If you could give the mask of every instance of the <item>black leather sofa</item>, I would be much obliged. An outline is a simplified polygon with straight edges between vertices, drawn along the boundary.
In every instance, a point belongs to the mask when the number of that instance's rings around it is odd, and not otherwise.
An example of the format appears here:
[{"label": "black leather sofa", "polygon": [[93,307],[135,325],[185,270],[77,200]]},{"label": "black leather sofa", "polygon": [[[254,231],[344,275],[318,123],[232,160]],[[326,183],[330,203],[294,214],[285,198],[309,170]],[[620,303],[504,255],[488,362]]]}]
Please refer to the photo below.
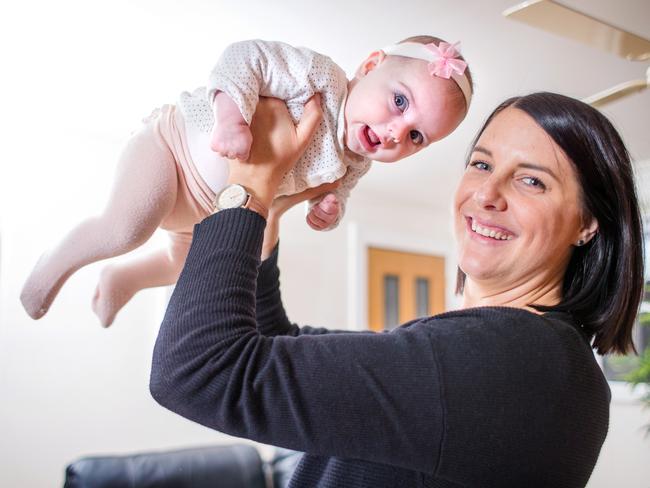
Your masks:
[{"label": "black leather sofa", "polygon": [[254,446],[246,444],[235,444],[116,456],[87,456],[70,463],[66,468],[64,488],[282,488],[286,487],[300,456],[298,452],[278,449],[271,462],[264,462]]}]

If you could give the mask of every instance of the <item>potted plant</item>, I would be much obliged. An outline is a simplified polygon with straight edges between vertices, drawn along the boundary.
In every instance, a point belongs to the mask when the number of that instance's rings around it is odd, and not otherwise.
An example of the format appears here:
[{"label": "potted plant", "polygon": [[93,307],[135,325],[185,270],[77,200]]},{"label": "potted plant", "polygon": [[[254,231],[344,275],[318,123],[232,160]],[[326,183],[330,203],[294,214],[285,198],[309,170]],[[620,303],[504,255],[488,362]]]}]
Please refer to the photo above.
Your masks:
[{"label": "potted plant", "polygon": [[[639,317],[639,326],[641,329],[641,337],[646,340],[640,341],[644,347],[636,358],[636,367],[624,376],[624,379],[634,387],[641,385],[646,385],[645,391],[641,399],[646,408],[650,408],[650,340],[648,339],[650,336],[650,282],[645,284],[644,296]],[[646,434],[650,434],[650,423],[646,427]]]}]

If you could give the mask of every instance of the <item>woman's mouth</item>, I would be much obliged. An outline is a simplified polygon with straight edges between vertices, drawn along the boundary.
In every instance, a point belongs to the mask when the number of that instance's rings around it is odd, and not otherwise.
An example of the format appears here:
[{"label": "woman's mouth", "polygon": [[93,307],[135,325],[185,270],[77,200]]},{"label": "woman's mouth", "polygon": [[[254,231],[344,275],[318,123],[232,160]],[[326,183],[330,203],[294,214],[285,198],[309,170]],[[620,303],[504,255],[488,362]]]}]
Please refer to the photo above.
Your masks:
[{"label": "woman's mouth", "polygon": [[472,232],[486,238],[494,240],[501,241],[511,240],[514,238],[514,234],[510,232],[503,228],[499,227],[489,226],[485,224],[481,225],[474,219],[470,217],[467,217],[468,223],[470,228]]},{"label": "woman's mouth", "polygon": [[358,134],[358,139],[364,149],[369,152],[374,152],[381,143],[380,139],[368,125],[364,125],[359,129]]}]

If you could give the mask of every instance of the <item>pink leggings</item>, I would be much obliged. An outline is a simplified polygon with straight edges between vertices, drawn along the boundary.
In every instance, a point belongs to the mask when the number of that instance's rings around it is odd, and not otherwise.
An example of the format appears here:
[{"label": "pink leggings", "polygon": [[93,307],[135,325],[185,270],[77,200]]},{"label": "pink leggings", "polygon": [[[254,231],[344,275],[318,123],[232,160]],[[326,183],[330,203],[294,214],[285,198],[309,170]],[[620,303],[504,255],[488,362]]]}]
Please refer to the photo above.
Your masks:
[{"label": "pink leggings", "polygon": [[[193,164],[185,138],[184,122],[179,110],[173,105],[165,105],[159,109],[154,110],[151,115],[144,119],[145,126],[133,136],[134,154],[128,154],[138,160],[156,153],[156,159],[175,165],[177,176],[176,202],[170,213],[162,221],[160,227],[173,233],[192,233],[193,226],[212,213],[215,194],[203,180]],[[145,154],[138,154],[143,150]]]},{"label": "pink leggings", "polygon": [[70,231],[56,247],[41,257],[25,283],[21,296],[21,300],[28,314],[37,320],[46,313],[61,287],[74,272],[87,264],[126,253],[142,245],[159,227],[169,231],[170,247],[142,256],[138,256],[107,266],[103,271],[93,299],[93,309],[104,326],[110,325],[118,312],[139,289],[176,283],[191,243],[193,226],[212,213],[214,193],[199,175],[192,161],[184,136],[185,132],[181,115],[174,105],[164,105],[144,120],[144,126],[131,137],[121,155],[109,202],[101,215],[86,220]]}]

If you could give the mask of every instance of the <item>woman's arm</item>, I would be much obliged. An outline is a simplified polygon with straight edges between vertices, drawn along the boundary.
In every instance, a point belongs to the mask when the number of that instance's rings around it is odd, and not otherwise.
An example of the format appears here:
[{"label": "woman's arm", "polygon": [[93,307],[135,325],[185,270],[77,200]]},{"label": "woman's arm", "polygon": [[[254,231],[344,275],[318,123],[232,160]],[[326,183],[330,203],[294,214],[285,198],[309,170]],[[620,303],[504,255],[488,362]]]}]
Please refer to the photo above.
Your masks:
[{"label": "woman's arm", "polygon": [[255,287],[265,221],[256,213],[243,209],[221,211],[196,226],[192,246],[183,271],[172,295],[154,350],[150,387],[152,395],[162,405],[187,418],[228,434],[314,454],[356,458],[430,472],[435,469],[443,433],[443,411],[440,388],[440,373],[426,329],[414,327],[383,334],[329,334],[265,337],[258,331],[255,314]]},{"label": "woman's arm", "polygon": [[[440,371],[425,327],[404,328],[387,334],[328,334],[266,337],[257,330],[255,294],[265,223],[260,215],[246,208],[220,211],[195,227],[193,242],[183,271],[173,293],[154,348],[150,386],[152,395],[159,403],[189,419],[229,434],[314,454],[355,458],[429,472],[435,471],[444,432]],[[285,111],[265,110],[261,118],[262,126],[270,129],[265,140],[256,136],[250,160],[258,164],[232,162],[230,177],[232,182],[242,184],[264,204],[270,205],[282,175],[294,162],[308,139],[309,129],[304,126],[294,129]],[[256,156],[261,141],[269,146]],[[274,128],[288,120],[291,130],[286,125]]]},{"label": "woman's arm", "polygon": [[282,302],[279,279],[280,272],[277,265],[278,253],[277,245],[270,254],[261,263],[257,280],[256,299],[256,314],[257,328],[260,333],[265,336],[290,335],[295,336],[299,334],[299,328],[296,324],[292,324],[288,318]]},{"label": "woman's arm", "polygon": [[298,194],[275,198],[270,209],[265,230],[261,254],[262,263],[259,270],[256,297],[257,327],[261,334],[268,336],[283,335],[318,334],[335,332],[326,328],[300,327],[290,322],[286,314],[281,298],[278,263],[279,241],[279,231],[281,218],[288,209],[304,201],[338,189],[339,181],[330,184],[326,184],[310,189]]}]

